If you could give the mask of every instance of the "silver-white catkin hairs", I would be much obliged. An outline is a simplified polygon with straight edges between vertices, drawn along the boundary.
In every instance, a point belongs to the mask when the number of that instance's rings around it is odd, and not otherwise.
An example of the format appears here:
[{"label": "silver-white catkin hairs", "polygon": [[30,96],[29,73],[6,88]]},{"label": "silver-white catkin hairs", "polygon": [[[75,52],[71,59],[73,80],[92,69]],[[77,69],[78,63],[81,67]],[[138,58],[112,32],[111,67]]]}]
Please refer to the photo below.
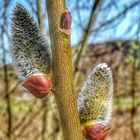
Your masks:
[{"label": "silver-white catkin hairs", "polygon": [[40,32],[39,28],[36,23],[35,23],[33,18],[25,8],[20,4],[16,4],[13,11],[11,19],[11,45],[13,65],[19,78],[23,81],[22,86],[29,90],[35,97],[42,98],[46,96],[52,88],[52,82],[50,74],[51,70],[51,51],[46,39],[44,37]]},{"label": "silver-white catkin hairs", "polygon": [[[78,99],[78,103],[77,101],[78,107],[80,120],[83,127],[83,129],[87,127],[91,127],[92,130],[85,130],[90,132],[85,132],[87,133],[95,133],[97,129],[102,131],[101,133],[96,135],[95,138],[101,137],[101,134],[104,138],[106,128],[110,122],[112,113],[112,104],[113,90],[113,86],[112,73],[110,69],[106,63],[102,63],[98,65],[97,65],[89,75],[82,88],[79,94]],[[87,138],[91,139],[93,138],[93,134],[90,138],[90,136]],[[104,128],[104,132],[103,130]]]},{"label": "silver-white catkin hairs", "polygon": [[12,54],[13,64],[16,71],[18,75],[22,80],[29,76],[30,76],[36,73],[43,73],[47,74],[50,72],[51,66],[51,55],[50,48],[45,38],[41,34],[39,30],[39,28],[36,23],[35,23],[33,18],[25,8],[20,4],[16,4],[16,5],[13,12],[11,20],[12,21],[11,26],[11,38]]}]

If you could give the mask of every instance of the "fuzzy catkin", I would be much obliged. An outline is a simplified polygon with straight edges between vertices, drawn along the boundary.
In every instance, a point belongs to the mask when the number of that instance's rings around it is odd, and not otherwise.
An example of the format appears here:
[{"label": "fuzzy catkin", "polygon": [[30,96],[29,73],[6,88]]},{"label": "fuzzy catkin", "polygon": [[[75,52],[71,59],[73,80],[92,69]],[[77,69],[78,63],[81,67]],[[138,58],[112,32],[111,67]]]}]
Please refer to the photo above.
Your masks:
[{"label": "fuzzy catkin", "polygon": [[112,104],[113,88],[112,73],[109,67],[104,63],[102,63],[96,66],[88,77],[83,86],[79,94],[77,103],[78,105],[79,114],[80,118],[81,124],[86,125],[84,124],[90,123],[90,125],[100,123],[104,125],[108,125],[110,121],[112,112]]},{"label": "fuzzy catkin", "polygon": [[49,74],[51,69],[51,51],[46,39],[44,37],[40,32],[38,27],[33,18],[29,13],[21,4],[17,4],[14,9],[11,20],[12,20],[11,27],[11,38],[12,54],[12,58],[14,67],[19,77],[23,80],[28,77],[34,74]]}]

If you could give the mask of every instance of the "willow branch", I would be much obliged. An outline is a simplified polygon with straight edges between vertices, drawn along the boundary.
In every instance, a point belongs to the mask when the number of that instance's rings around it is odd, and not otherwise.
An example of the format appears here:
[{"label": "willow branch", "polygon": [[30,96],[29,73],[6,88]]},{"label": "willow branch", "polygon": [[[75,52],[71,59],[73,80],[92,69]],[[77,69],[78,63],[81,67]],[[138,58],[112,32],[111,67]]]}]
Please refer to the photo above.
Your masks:
[{"label": "willow branch", "polygon": [[73,86],[72,71],[71,53],[70,46],[70,35],[61,31],[62,27],[60,29],[60,21],[62,17],[61,17],[64,12],[66,12],[65,5],[65,1],[63,0],[56,0],[54,1],[46,0],[48,16],[49,24],[49,29],[51,41],[52,55],[52,60],[53,76],[54,88],[55,88],[54,92],[59,112],[63,133],[64,139],[67,140],[81,140],[83,139],[81,130],[80,125],[79,117],[78,116],[78,112],[76,108],[76,97]]}]

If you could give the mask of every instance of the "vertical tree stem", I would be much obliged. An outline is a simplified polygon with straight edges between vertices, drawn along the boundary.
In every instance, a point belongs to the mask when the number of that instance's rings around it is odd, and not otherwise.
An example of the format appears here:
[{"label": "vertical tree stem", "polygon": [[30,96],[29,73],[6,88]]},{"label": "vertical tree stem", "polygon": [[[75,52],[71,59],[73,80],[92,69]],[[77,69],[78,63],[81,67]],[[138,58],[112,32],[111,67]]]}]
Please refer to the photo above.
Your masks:
[{"label": "vertical tree stem", "polygon": [[49,28],[51,41],[52,53],[52,58],[53,78],[55,91],[54,92],[56,99],[57,104],[58,106],[59,114],[61,122],[63,133],[64,139],[67,140],[83,140],[78,114],[76,107],[76,96],[73,88],[72,69],[71,55],[70,44],[70,36],[60,31],[60,27],[59,26],[62,13],[66,10],[65,7],[65,1],[63,0],[46,0],[48,14],[49,24]]}]

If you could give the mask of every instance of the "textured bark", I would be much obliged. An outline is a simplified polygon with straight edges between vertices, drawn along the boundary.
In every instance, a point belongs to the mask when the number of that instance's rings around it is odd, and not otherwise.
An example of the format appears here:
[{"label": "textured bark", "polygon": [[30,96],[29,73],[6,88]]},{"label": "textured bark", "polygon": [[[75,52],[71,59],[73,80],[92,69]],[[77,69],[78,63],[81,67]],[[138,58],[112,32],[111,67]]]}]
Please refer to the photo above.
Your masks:
[{"label": "textured bark", "polygon": [[65,1],[63,0],[54,0],[56,1],[50,0],[46,0],[48,14],[49,24],[49,30],[51,39],[52,55],[52,60],[53,76],[54,88],[55,88],[54,92],[59,112],[62,127],[64,139],[67,140],[81,140],[83,139],[81,130],[80,125],[79,117],[78,116],[78,112],[76,108],[76,98],[75,93],[73,88],[72,69],[71,55],[70,44],[70,37],[67,33],[61,32],[60,25],[60,23],[61,15],[66,11],[65,6]]}]

